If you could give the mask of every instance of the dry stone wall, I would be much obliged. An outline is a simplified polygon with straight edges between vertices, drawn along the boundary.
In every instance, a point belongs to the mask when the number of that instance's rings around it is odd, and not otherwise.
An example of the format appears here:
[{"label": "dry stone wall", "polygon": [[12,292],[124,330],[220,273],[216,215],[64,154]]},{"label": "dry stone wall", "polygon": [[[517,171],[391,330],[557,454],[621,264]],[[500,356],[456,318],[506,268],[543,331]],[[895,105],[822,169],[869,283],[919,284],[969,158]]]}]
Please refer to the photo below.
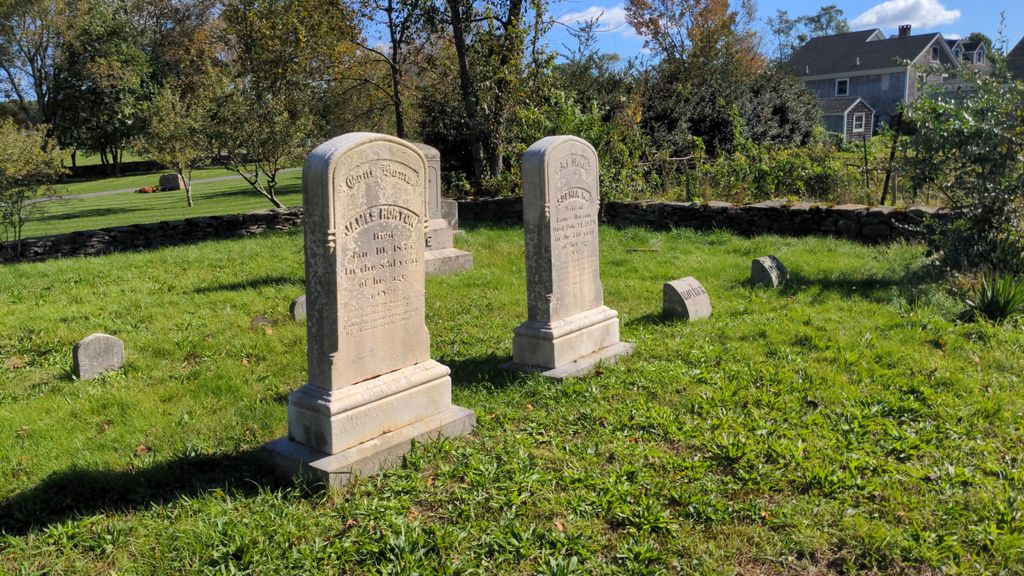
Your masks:
[{"label": "dry stone wall", "polygon": [[[929,207],[902,209],[856,205],[832,205],[769,201],[739,206],[725,202],[693,203],[659,202],[609,202],[603,206],[602,221],[617,226],[636,226],[654,229],[689,228],[700,230],[723,229],[746,235],[770,233],[789,236],[825,235],[845,238],[867,243],[882,243],[900,239],[915,240],[923,238],[923,222],[929,218],[944,220],[950,218],[950,212]],[[303,209],[299,208],[274,209],[244,214],[189,218],[184,220],[132,225],[26,239],[22,246],[22,261],[38,261],[53,258],[150,249],[217,239],[247,236],[269,230],[282,230],[302,225]],[[459,218],[461,222],[522,225],[522,198],[459,200]],[[15,261],[13,243],[0,244],[0,263]]]}]

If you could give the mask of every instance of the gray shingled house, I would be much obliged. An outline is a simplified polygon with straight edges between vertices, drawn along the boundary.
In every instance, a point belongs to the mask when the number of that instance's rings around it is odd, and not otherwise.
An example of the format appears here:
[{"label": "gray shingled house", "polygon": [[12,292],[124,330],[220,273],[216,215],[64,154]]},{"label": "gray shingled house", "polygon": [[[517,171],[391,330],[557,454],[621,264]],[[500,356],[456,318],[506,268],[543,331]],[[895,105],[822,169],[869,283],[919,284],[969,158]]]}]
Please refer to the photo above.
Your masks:
[{"label": "gray shingled house", "polygon": [[[903,104],[915,100],[922,85],[949,81],[949,71],[961,68],[960,60],[939,33],[911,35],[911,26],[901,26],[896,36],[888,38],[878,29],[860,31],[814,38],[795,51],[786,65],[821,102],[827,128],[843,135],[845,140],[854,135],[853,128],[860,125],[856,114],[869,114],[871,119],[867,127],[868,137],[879,122],[891,123]],[[860,106],[850,98],[859,99],[864,106]]]},{"label": "gray shingled house", "polygon": [[822,119],[825,127],[829,132],[841,135],[845,142],[866,140],[872,135],[874,123],[874,110],[861,97],[853,96],[821,99]]},{"label": "gray shingled house", "polygon": [[1016,80],[1024,80],[1024,38],[1022,38],[1012,50],[1007,54],[1006,59],[1007,67],[1012,77]]}]

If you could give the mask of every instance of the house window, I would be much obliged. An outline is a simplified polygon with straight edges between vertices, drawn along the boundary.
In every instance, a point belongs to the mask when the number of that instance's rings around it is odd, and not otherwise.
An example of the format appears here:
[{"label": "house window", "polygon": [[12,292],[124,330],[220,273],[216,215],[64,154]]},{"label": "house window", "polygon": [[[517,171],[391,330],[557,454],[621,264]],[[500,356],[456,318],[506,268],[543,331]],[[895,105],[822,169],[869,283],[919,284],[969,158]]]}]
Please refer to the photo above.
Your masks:
[{"label": "house window", "polygon": [[963,54],[963,50],[959,47],[957,47],[954,51],[955,58],[959,61],[962,60]]},{"label": "house window", "polygon": [[838,79],[836,82],[835,96],[844,96],[848,94],[849,90],[849,79]]},{"label": "house window", "polygon": [[865,129],[865,122],[866,118],[865,113],[855,113],[853,116],[853,132],[863,132]]},{"label": "house window", "polygon": [[936,44],[931,47],[931,62],[939,62],[940,48]]},{"label": "house window", "polygon": [[976,52],[975,57],[975,64],[982,64],[985,62],[984,47],[980,45]]}]

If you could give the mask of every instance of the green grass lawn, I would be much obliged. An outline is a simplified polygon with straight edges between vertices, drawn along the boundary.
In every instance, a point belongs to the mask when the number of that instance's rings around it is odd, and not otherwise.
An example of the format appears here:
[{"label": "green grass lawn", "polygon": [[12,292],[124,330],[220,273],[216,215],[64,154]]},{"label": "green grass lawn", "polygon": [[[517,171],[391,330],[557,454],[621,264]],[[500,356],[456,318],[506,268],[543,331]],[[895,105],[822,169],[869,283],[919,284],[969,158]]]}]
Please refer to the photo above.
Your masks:
[{"label": "green grass lawn", "polygon": [[[101,156],[97,153],[93,153],[85,151],[78,151],[76,158],[76,163],[78,166],[97,165],[101,163]],[[148,160],[149,159],[130,150],[126,150],[123,154],[122,162],[132,162]],[[67,150],[65,162],[67,166],[71,166],[70,151]]]},{"label": "green grass lawn", "polygon": [[[512,329],[526,317],[522,233],[518,229],[476,228],[456,240],[475,256],[472,272],[427,281],[427,319],[435,358],[453,368],[454,402],[477,411],[479,429],[469,437],[420,446],[402,468],[360,481],[338,493],[314,493],[272,478],[253,455],[260,445],[286,432],[286,394],[305,381],[305,326],[287,319],[288,302],[304,291],[301,231],[148,252],[5,266],[0,277],[0,573],[488,574],[642,574],[1021,573],[1024,568],[1024,334],[1019,326],[955,323],[961,304],[922,276],[923,250],[915,246],[868,247],[843,241],[601,228],[605,302],[620,312],[623,339],[638,343],[634,355],[587,378],[552,384],[537,377],[509,377],[498,366],[509,358]],[[99,330],[125,339],[129,360],[123,371],[82,383],[68,375],[74,341]],[[659,317],[662,282],[685,275],[700,278],[713,298],[714,317],[689,324],[663,322]],[[773,252],[791,269],[791,282],[779,292],[747,286],[751,258]],[[272,330],[249,327],[256,314],[272,318]]]},{"label": "green grass lawn", "polygon": [[[130,192],[89,198],[61,200],[43,203],[43,211],[26,224],[23,236],[30,237],[115,226],[180,219],[191,217],[238,213],[271,208],[272,204],[254,190],[241,178],[197,184],[193,187],[194,204],[192,208],[187,207],[184,190],[141,194]],[[61,195],[74,194],[156,185],[159,174],[97,180],[57,187],[56,193]],[[280,174],[278,194],[280,200],[287,206],[301,205],[301,170]],[[215,168],[196,171],[193,175],[194,180],[235,174],[223,169]]]}]

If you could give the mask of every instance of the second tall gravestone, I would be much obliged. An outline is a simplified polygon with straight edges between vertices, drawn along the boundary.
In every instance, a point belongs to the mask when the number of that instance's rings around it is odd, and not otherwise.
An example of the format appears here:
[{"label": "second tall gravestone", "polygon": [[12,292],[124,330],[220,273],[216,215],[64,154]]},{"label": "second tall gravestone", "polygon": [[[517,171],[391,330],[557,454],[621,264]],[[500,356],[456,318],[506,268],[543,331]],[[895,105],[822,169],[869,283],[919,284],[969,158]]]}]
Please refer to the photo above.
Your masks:
[{"label": "second tall gravestone", "polygon": [[427,218],[426,163],[423,154],[414,146],[396,138],[377,134],[353,133],[332,139],[312,151],[303,169],[307,300],[307,343],[308,383],[288,396],[288,436],[267,444],[266,449],[280,469],[327,485],[342,486],[354,475],[367,474],[398,464],[414,440],[469,433],[475,422],[474,412],[452,405],[449,368],[431,359],[424,315],[424,237]]},{"label": "second tall gravestone", "polygon": [[515,370],[540,372],[553,378],[583,375],[601,361],[610,361],[633,350],[634,344],[620,342],[618,312],[603,305],[603,290],[599,273],[598,223],[599,207],[599,168],[596,152],[588,142],[573,136],[555,136],[539,140],[526,151],[522,161],[524,230],[526,249],[528,320],[515,329],[513,341],[513,361],[505,367]]},{"label": "second tall gravestone", "polygon": [[426,237],[425,267],[427,275],[437,275],[453,273],[469,269],[473,263],[473,257],[471,253],[454,248],[453,238],[454,230],[452,223],[444,217],[447,211],[457,222],[457,203],[452,211],[447,203],[455,203],[443,198],[441,192],[441,171],[440,154],[438,150],[425,144],[415,144],[424,155],[427,162],[428,211],[429,215]]}]

